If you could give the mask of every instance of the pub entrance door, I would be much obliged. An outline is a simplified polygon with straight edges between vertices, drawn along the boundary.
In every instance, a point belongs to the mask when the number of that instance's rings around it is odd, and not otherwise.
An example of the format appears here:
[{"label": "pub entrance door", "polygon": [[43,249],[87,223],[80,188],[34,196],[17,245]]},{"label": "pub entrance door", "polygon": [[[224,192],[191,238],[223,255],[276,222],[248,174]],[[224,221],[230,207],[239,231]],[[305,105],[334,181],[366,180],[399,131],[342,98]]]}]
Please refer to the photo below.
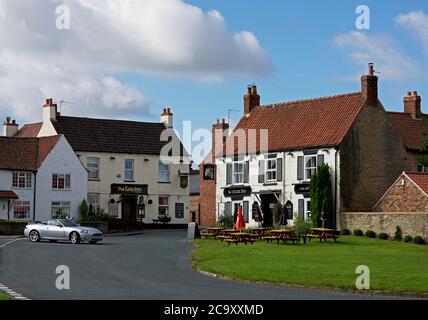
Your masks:
[{"label": "pub entrance door", "polygon": [[278,201],[277,200],[274,194],[262,194],[261,193],[260,198],[262,202],[261,205],[261,209],[263,217],[263,227],[272,227],[273,225],[273,209]]},{"label": "pub entrance door", "polygon": [[122,199],[122,218],[123,220],[136,221],[137,219],[137,197],[135,196],[123,196]]}]

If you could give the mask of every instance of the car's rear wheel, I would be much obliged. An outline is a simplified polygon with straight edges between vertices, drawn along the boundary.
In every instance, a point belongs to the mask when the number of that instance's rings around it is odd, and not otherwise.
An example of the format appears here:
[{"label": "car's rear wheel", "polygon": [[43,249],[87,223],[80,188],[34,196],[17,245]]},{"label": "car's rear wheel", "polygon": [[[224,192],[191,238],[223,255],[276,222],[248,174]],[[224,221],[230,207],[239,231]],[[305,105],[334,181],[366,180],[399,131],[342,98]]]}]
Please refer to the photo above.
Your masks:
[{"label": "car's rear wheel", "polygon": [[35,242],[41,241],[40,240],[40,235],[38,231],[36,230],[31,230],[29,234],[29,237],[30,241]]},{"label": "car's rear wheel", "polygon": [[80,242],[80,237],[78,233],[76,232],[72,232],[70,235],[70,240],[72,244],[79,244]]}]

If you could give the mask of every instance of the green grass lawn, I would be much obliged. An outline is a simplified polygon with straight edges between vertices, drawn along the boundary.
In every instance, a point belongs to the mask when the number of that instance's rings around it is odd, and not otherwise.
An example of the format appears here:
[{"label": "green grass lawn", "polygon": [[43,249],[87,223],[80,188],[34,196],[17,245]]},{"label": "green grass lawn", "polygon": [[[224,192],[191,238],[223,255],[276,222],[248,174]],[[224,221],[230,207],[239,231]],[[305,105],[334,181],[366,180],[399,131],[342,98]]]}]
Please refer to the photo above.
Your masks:
[{"label": "green grass lawn", "polygon": [[258,241],[253,245],[235,244],[228,245],[217,240],[208,239],[194,241],[200,246],[192,252],[193,264],[197,269],[240,280],[259,281],[277,283],[355,289],[355,283],[357,275],[355,271],[358,265],[367,265],[370,269],[370,284],[372,290],[380,290],[402,292],[428,293],[428,246],[393,241],[389,241],[350,236],[341,236],[336,244],[331,240],[321,243],[315,240],[305,245],[279,244],[274,243],[268,244],[263,241]]},{"label": "green grass lawn", "polygon": [[10,296],[2,292],[0,292],[0,300],[11,300]]}]

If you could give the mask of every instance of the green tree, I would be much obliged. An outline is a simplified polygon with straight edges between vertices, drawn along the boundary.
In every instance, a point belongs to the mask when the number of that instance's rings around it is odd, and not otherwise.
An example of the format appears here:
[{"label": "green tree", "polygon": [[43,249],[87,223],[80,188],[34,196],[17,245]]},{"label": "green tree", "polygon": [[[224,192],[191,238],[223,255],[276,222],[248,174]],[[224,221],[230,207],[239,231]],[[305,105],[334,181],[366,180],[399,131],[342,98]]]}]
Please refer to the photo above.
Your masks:
[{"label": "green tree", "polygon": [[80,214],[81,217],[85,217],[88,213],[89,209],[87,202],[84,198],[79,206],[79,210]]},{"label": "green tree", "polygon": [[426,138],[425,137],[422,141],[420,152],[422,155],[417,158],[418,163],[424,166],[424,167],[428,167],[428,142]]},{"label": "green tree", "polygon": [[333,205],[332,186],[330,176],[330,170],[328,164],[323,164],[317,167],[317,171],[311,178],[311,199],[310,208],[311,212],[312,222],[314,226],[319,226],[322,224],[321,217],[321,212],[324,211],[324,226],[333,227]]}]

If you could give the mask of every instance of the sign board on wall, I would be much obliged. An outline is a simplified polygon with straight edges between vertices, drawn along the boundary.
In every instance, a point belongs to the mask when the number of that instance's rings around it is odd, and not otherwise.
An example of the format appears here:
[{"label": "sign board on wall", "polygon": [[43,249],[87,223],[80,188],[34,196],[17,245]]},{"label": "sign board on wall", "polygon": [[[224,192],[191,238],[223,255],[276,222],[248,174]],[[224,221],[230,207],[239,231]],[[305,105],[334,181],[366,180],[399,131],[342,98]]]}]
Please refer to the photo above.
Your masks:
[{"label": "sign board on wall", "polygon": [[112,184],[111,187],[111,194],[132,195],[147,195],[148,193],[148,185],[126,184]]},{"label": "sign board on wall", "polygon": [[230,198],[234,199],[235,198],[237,199],[249,196],[251,196],[252,190],[250,186],[244,186],[242,187],[233,187],[225,188],[224,191],[224,196]]}]

